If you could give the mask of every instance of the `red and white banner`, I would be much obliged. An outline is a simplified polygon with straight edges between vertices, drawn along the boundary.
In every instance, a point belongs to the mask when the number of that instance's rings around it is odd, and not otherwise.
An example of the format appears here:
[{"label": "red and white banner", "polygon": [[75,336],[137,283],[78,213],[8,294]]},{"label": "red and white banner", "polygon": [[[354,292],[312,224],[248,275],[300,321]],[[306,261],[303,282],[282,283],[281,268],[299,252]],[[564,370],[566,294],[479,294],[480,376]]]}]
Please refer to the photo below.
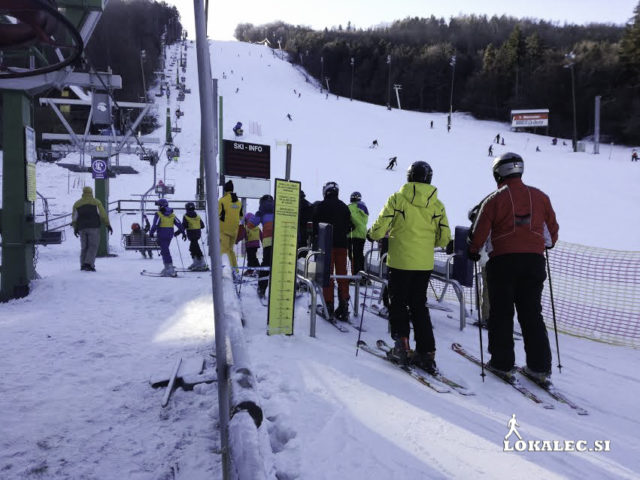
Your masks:
[{"label": "red and white banner", "polygon": [[544,127],[548,126],[549,113],[549,109],[540,109],[536,110],[515,110],[511,111],[512,127],[516,128],[537,127]]}]

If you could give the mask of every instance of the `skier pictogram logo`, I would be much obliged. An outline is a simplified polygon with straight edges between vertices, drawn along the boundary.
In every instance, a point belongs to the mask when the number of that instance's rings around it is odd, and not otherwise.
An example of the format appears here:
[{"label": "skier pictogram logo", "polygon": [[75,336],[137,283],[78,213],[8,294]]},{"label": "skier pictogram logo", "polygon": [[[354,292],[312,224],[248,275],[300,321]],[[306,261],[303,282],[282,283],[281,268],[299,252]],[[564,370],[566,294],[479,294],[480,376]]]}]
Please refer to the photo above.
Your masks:
[{"label": "skier pictogram logo", "polygon": [[522,437],[516,428],[520,426],[517,422],[515,413],[513,413],[511,418],[508,422],[507,425],[509,429],[509,430],[506,436],[505,434],[504,440],[508,440],[511,435],[515,434],[518,439],[522,441]]}]

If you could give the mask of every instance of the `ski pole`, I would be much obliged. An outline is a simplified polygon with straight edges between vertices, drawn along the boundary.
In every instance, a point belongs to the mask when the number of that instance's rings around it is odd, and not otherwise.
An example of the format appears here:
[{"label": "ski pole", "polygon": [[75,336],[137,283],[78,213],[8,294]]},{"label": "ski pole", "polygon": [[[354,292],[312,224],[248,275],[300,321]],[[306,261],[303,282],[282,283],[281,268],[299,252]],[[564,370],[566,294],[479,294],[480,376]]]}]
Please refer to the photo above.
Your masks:
[{"label": "ski pole", "polygon": [[560,373],[562,367],[560,359],[559,343],[558,338],[558,334],[556,320],[556,316],[551,277],[549,258],[547,249],[545,249],[545,253],[547,270],[551,303],[553,320],[554,329],[556,345],[558,361],[558,365],[557,366]]},{"label": "ski pole", "polygon": [[241,292],[245,270],[246,258],[247,258],[246,247],[245,249],[245,254],[243,258],[242,272],[239,277],[240,279],[240,284],[237,291],[237,296],[240,297],[241,293]]},{"label": "ski pole", "polygon": [[479,341],[480,349],[481,371],[481,375],[483,383],[486,375],[484,371],[483,348],[482,329],[482,325],[480,307],[479,281],[478,269],[477,262],[474,262],[474,269],[476,288],[476,302],[478,321]]},{"label": "ski pole", "polygon": [[178,247],[179,256],[181,261],[182,267],[184,270],[185,268],[181,252],[179,241],[176,238],[176,242]]},{"label": "ski pole", "polygon": [[[360,322],[359,329],[356,352],[356,357],[358,356],[359,348],[359,344],[361,337],[363,321],[365,307],[366,303],[368,287],[369,282],[368,279],[364,279],[366,280],[365,285],[365,290],[363,298],[363,303],[361,313],[361,317]],[[373,250],[373,241],[370,241],[371,245],[371,250]]]}]

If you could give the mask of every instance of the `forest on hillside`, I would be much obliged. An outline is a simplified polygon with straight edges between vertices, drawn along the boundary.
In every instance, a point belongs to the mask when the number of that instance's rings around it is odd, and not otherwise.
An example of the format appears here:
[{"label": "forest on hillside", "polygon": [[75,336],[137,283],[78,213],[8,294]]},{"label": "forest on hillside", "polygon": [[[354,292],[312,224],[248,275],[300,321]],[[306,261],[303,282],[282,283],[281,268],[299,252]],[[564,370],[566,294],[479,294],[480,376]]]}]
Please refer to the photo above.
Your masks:
[{"label": "forest on hillside", "polygon": [[477,118],[509,121],[509,110],[524,108],[550,108],[550,135],[571,138],[573,130],[573,91],[575,95],[577,137],[581,139],[593,134],[595,96],[601,96],[601,132],[604,141],[640,145],[640,2],[625,26],[605,24],[561,25],[546,21],[508,17],[465,15],[446,20],[442,18],[405,18],[386,26],[364,29],[347,26],[317,31],[307,27],[279,22],[256,26],[248,23],[236,26],[235,35],[239,41],[254,42],[268,41],[274,48],[280,47],[288,53],[291,62],[302,66],[326,88],[327,78],[331,93],[377,104],[397,107],[393,84],[399,84],[402,109],[448,112],[452,103],[453,110],[468,112]]}]

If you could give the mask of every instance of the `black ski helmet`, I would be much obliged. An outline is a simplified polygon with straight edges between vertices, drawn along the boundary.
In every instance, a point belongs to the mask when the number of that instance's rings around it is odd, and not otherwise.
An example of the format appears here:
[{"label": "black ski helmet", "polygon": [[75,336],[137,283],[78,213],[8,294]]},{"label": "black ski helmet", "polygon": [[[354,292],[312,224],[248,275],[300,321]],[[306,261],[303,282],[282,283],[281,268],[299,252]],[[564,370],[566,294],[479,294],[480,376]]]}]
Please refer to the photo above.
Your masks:
[{"label": "black ski helmet", "polygon": [[325,198],[329,195],[333,195],[337,196],[339,193],[339,187],[337,183],[332,181],[326,183],[323,187],[323,198]]},{"label": "black ski helmet", "polygon": [[185,209],[188,211],[194,211],[196,208],[194,203],[193,202],[189,202],[185,204]]},{"label": "black ski helmet", "polygon": [[524,170],[524,163],[522,157],[516,153],[508,152],[501,155],[494,160],[492,168],[494,179],[499,183],[505,179],[515,177],[521,178]]},{"label": "black ski helmet", "polygon": [[352,193],[351,192],[350,201],[351,202],[359,202],[362,198],[361,192],[355,191]]},{"label": "black ski helmet", "polygon": [[429,164],[423,161],[417,161],[412,163],[407,172],[407,181],[412,182],[425,183],[430,184],[432,179],[433,171]]},{"label": "black ski helmet", "polygon": [[168,207],[168,201],[162,197],[155,202],[155,205],[161,207],[161,208]]}]

